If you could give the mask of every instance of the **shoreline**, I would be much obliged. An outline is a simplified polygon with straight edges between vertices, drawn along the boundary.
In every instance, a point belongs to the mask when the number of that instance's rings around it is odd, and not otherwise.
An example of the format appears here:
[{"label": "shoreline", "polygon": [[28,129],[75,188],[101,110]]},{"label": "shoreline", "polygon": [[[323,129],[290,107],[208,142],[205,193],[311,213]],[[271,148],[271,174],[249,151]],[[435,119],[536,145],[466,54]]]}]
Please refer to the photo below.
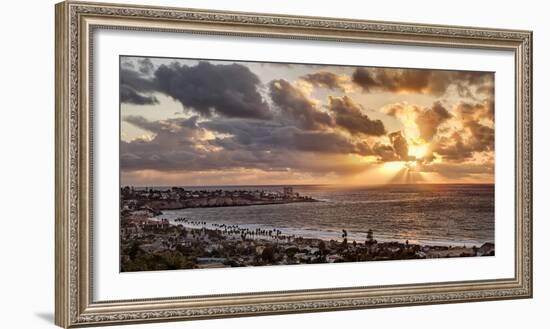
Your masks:
[{"label": "shoreline", "polygon": [[[235,224],[243,228],[253,229],[260,228],[266,230],[279,230],[286,233],[288,235],[300,236],[305,239],[322,240],[326,242],[332,240],[340,242],[342,241],[341,232],[333,231],[301,230],[293,228],[278,228],[269,226],[265,226],[257,224]],[[425,246],[429,246],[446,247],[450,246],[455,247],[469,247],[480,246],[486,243],[495,243],[492,241],[473,241],[431,240],[407,238],[400,238],[388,236],[379,233],[376,238],[380,242],[392,242],[405,243],[408,239],[411,244],[415,244]],[[174,221],[174,219],[167,218],[171,225],[182,225],[186,228],[193,229],[200,229],[204,227]],[[348,241],[359,240],[363,239],[367,232],[358,233],[354,232],[349,232]],[[168,213],[163,213],[156,216],[154,220],[162,220]],[[226,223],[216,223],[202,221],[208,225],[212,225],[216,224],[225,225],[233,225]],[[325,232],[325,236],[318,234],[314,236],[307,233],[308,231],[318,233]],[[182,209],[171,209],[167,211],[184,210]]]},{"label": "shoreline", "polygon": [[269,230],[244,228],[238,225],[228,225],[180,218],[173,223],[166,219],[151,217],[151,212],[143,212],[132,215],[121,216],[121,272],[158,270],[281,265],[395,260],[437,258],[494,256],[494,243],[486,242],[481,245],[468,247],[464,246],[443,246],[394,241],[377,241],[375,232],[369,230],[363,241],[349,240],[347,231],[343,229],[342,239],[338,241],[333,239],[327,240],[284,234],[281,230],[274,228]]}]

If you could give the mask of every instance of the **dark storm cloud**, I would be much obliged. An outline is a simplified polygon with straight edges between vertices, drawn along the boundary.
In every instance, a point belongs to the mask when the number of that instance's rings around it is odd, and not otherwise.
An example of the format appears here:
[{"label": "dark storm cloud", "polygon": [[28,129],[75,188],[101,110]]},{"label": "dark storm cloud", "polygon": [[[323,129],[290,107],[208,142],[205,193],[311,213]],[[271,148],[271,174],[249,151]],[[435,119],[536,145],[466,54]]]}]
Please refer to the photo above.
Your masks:
[{"label": "dark storm cloud", "polygon": [[[327,156],[352,154],[369,155],[374,153],[365,141],[355,141],[337,133],[325,131],[308,131],[292,126],[285,126],[279,123],[275,124],[260,120],[239,120],[220,117],[201,122],[195,117],[187,119],[173,119],[162,121],[151,121],[139,116],[128,116],[123,119],[129,123],[154,134],[150,140],[138,139],[128,142],[121,142],[121,165],[123,170],[177,170],[196,171],[244,168],[269,170],[306,169],[308,165],[317,168],[316,171],[329,170],[338,172],[339,164],[317,166],[304,160],[316,158],[323,155]],[[206,129],[224,136],[208,140],[202,139]],[[348,165],[343,164],[341,170],[347,171],[352,170]]]},{"label": "dark storm cloud", "polygon": [[316,130],[326,126],[332,126],[332,118],[326,113],[319,110],[316,104],[301,91],[286,80],[282,79],[278,80],[274,80],[269,83],[269,90],[272,101],[280,108],[283,114],[294,121],[299,126],[308,130]]},{"label": "dark storm cloud", "polygon": [[150,105],[159,103],[158,99],[152,95],[143,95],[139,93],[127,85],[120,85],[120,103],[127,103],[139,105]]},{"label": "dark storm cloud", "polygon": [[246,118],[267,119],[271,117],[268,106],[258,91],[260,80],[248,67],[239,64],[223,65],[215,65],[208,62],[200,62],[195,66],[186,66],[175,62],[169,65],[161,65],[154,73],[158,91],[168,95],[179,101],[185,106],[206,117],[212,116],[214,112],[227,117]]},{"label": "dark storm cloud", "polygon": [[342,97],[329,97],[329,107],[330,111],[334,116],[335,123],[349,132],[354,135],[359,134],[378,136],[382,135],[386,133],[384,125],[381,120],[371,120],[367,115],[362,112],[360,107],[353,102],[351,98],[346,96]]},{"label": "dark storm cloud", "polygon": [[[128,68],[128,65],[124,65],[120,72],[120,103],[127,103],[139,105],[146,105],[157,104],[158,100],[152,93],[155,91],[156,87],[155,83],[149,78],[145,77],[140,73]],[[125,63],[131,63],[130,61]]]},{"label": "dark storm cloud", "polygon": [[209,152],[197,147],[197,142],[204,133],[203,128],[199,127],[197,116],[186,119],[172,119],[161,121],[151,121],[139,116],[128,116],[123,119],[129,123],[154,134],[150,140],[138,139],[129,142],[121,141],[120,146],[121,169],[126,171],[151,169],[152,170],[163,170],[167,171],[182,170],[192,171],[216,169],[225,165],[237,165],[235,160],[230,159],[231,152]]},{"label": "dark storm cloud", "polygon": [[427,109],[423,111],[419,111],[416,119],[416,123],[418,127],[420,132],[420,136],[426,141],[430,141],[434,136],[437,132],[440,125],[452,117],[445,107],[444,108],[440,102],[435,102],[432,107]]},{"label": "dark storm cloud", "polygon": [[336,133],[324,132],[303,132],[295,135],[295,144],[298,150],[316,152],[323,152],[345,154],[352,154],[367,155],[372,153],[367,143],[355,143]]},{"label": "dark storm cloud", "polygon": [[367,143],[360,141],[359,142],[351,140],[335,132],[321,131],[308,131],[292,126],[279,125],[250,121],[246,122],[242,121],[238,122],[231,120],[214,120],[202,123],[205,128],[213,131],[225,134],[231,134],[231,137],[218,139],[212,143],[227,149],[231,149],[244,148],[261,150],[272,149],[280,149],[322,153],[345,154],[354,154],[367,155],[372,153]]},{"label": "dark storm cloud", "polygon": [[235,119],[228,118],[226,119],[218,118],[208,121],[202,122],[201,125],[207,129],[221,134],[231,135],[230,138],[217,139],[216,143],[224,143],[224,145],[219,144],[220,146],[238,148],[249,147],[250,145],[259,141],[269,140],[273,138],[274,131],[281,129],[282,125],[276,122],[255,120]]},{"label": "dark storm cloud", "polygon": [[325,71],[315,72],[317,73],[308,74],[302,77],[303,80],[307,81],[316,87],[323,87],[332,90],[346,91],[342,83],[340,76],[334,73]]},{"label": "dark storm cloud", "polygon": [[120,82],[121,86],[127,86],[133,89],[138,92],[145,93],[151,93],[157,91],[157,86],[156,82],[152,79],[143,75],[139,72],[130,69],[122,68],[120,71]]},{"label": "dark storm cloud", "polygon": [[352,81],[366,92],[386,92],[427,94],[437,96],[444,94],[451,85],[455,86],[460,96],[465,97],[474,97],[469,89],[472,88],[477,92],[489,93],[494,83],[492,73],[482,72],[447,71],[423,69],[403,69],[381,68],[366,68],[360,67],[355,70],[352,76]]},{"label": "dark storm cloud", "polygon": [[176,62],[169,65],[161,65],[155,70],[154,66],[148,58],[144,58],[137,61],[138,66],[137,70],[133,69],[126,65],[120,70],[120,84],[121,102],[137,104],[153,104],[156,100],[153,93],[161,93],[169,96],[178,101],[184,106],[205,117],[210,117],[215,113],[228,117],[244,118],[267,119],[271,118],[271,111],[258,90],[261,86],[260,80],[248,67],[239,64],[223,65],[215,65],[208,62],[201,62],[193,66],[181,65]]},{"label": "dark storm cloud", "polygon": [[142,58],[138,60],[139,70],[142,74],[148,75],[153,73],[154,71],[154,66],[152,62],[149,58]]}]

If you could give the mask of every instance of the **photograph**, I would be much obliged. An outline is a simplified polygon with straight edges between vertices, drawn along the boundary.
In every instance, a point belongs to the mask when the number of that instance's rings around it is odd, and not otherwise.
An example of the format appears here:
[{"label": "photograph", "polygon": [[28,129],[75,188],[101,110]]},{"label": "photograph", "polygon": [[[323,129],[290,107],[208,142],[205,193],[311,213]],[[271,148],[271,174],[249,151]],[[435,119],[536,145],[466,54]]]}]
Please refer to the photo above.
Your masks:
[{"label": "photograph", "polygon": [[[501,314],[513,314],[512,322],[532,318],[544,303],[518,309],[511,299],[533,299],[534,247],[543,230],[534,230],[533,145],[538,140],[533,133],[533,93],[533,66],[533,39],[536,17],[512,20],[489,14],[495,6],[481,5],[426,10],[404,1],[402,7],[382,3],[383,11],[362,10],[358,5],[291,7],[261,5],[180,7],[166,3],[96,3],[67,0],[55,4],[55,26],[49,18],[55,69],[35,66],[55,75],[55,83],[44,83],[55,106],[54,172],[39,178],[54,181],[55,193],[48,192],[55,201],[54,250],[48,248],[55,278],[53,323],[63,328],[168,322],[224,319],[252,317],[249,327],[283,327],[271,316],[293,314],[289,319],[317,319],[321,327],[329,326],[321,312],[367,310],[381,316],[368,324],[395,327],[402,321],[386,313],[410,310],[406,318],[420,314],[417,306],[438,304],[447,311],[432,327],[448,326],[451,309],[470,315],[453,324],[460,327],[494,326],[494,318],[510,324]],[[31,137],[52,135],[39,132],[45,120],[30,120],[26,111],[25,119],[10,121],[10,127]],[[16,166],[45,158],[34,150],[52,156],[51,148],[18,147]],[[14,101],[43,114],[45,96],[32,97],[28,87]],[[29,185],[20,182],[8,192],[28,204]],[[45,210],[41,205],[12,207],[17,213]],[[20,65],[10,65],[18,74],[13,85],[22,78]],[[499,306],[478,302],[507,300]],[[31,42],[27,54],[42,48]],[[15,122],[30,123],[30,129],[18,127]],[[33,274],[38,264],[30,262],[28,272]],[[507,304],[514,310],[501,312]]]},{"label": "photograph", "polygon": [[121,55],[119,59],[120,272],[356,262],[495,256],[495,72],[396,67],[355,66],[312,63],[285,63]]}]

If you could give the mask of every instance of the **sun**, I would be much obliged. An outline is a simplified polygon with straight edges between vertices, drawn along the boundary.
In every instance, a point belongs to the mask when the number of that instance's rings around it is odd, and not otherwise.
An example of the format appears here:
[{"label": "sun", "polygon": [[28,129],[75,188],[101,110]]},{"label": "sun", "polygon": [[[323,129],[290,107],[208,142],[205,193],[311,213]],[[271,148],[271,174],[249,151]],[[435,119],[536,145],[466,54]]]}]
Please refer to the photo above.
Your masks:
[{"label": "sun", "polygon": [[413,156],[417,159],[419,159],[423,157],[427,154],[428,150],[428,144],[413,144],[409,146],[409,150],[408,151],[409,155]]},{"label": "sun", "polygon": [[417,168],[417,162],[415,161],[408,161],[407,163],[406,161],[405,167],[407,167],[407,169],[412,170],[416,170]]}]

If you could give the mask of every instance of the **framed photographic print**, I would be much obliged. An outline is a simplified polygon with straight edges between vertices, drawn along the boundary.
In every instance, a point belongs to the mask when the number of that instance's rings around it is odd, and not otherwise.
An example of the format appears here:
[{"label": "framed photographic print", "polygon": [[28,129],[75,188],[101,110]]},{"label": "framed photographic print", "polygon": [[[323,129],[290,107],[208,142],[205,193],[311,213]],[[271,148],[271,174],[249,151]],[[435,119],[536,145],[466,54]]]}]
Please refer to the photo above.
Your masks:
[{"label": "framed photographic print", "polygon": [[56,324],[63,327],[259,315],[524,298],[532,296],[532,32],[524,31],[244,13],[65,1],[56,5]]}]

